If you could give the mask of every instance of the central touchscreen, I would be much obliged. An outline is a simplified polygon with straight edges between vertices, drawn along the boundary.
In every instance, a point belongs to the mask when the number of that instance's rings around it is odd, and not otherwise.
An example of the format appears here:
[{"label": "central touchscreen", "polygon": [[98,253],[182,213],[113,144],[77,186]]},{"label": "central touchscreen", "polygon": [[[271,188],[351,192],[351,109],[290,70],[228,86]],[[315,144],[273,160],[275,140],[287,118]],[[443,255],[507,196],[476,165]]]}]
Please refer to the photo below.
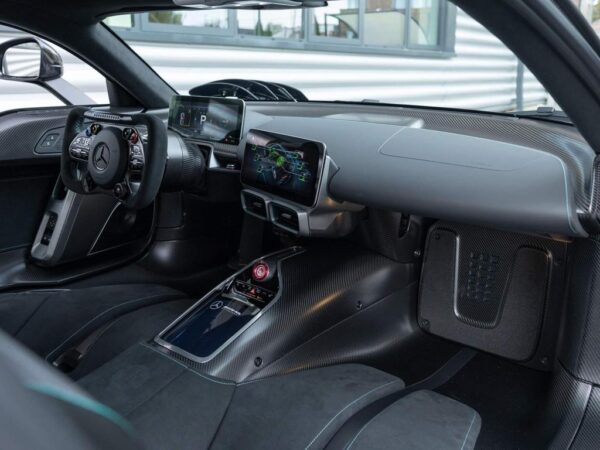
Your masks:
[{"label": "central touchscreen", "polygon": [[238,146],[241,137],[244,109],[245,105],[243,100],[232,98],[206,97],[195,96],[174,96],[171,101],[169,113],[168,126],[186,137]]},{"label": "central touchscreen", "polygon": [[251,130],[248,136],[241,173],[241,179],[243,184],[277,195],[281,197],[306,206],[312,206],[315,202],[325,150],[323,145],[317,142],[256,130]]}]

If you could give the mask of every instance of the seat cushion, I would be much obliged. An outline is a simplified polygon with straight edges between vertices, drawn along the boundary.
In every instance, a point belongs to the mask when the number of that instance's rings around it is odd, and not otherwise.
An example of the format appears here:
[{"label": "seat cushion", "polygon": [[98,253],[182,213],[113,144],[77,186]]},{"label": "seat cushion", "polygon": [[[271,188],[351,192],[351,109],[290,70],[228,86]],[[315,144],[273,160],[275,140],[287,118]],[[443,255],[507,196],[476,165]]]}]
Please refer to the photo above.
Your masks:
[{"label": "seat cushion", "polygon": [[93,331],[125,313],[147,306],[172,300],[185,298],[184,294],[168,287],[159,285],[125,284],[76,289],[40,290],[24,292],[0,294],[0,327],[51,363],[65,350],[78,343]]},{"label": "seat cushion", "polygon": [[465,405],[459,402],[431,391],[417,391],[402,398],[385,409],[366,424],[355,436],[347,448],[354,450],[404,449],[419,450],[446,449],[466,450],[474,448],[481,426],[481,419],[477,412]]},{"label": "seat cushion", "polygon": [[0,331],[0,399],[0,440],[3,448],[14,450],[38,449],[43,450],[62,449],[66,450],[87,449],[93,450],[116,449],[140,449],[140,444],[128,423],[115,412],[95,400],[66,377],[6,334]]},{"label": "seat cushion", "polygon": [[111,361],[79,381],[80,386],[127,418],[138,432],[147,448],[154,449],[174,448],[181,449],[224,449],[239,448],[250,449],[283,448],[289,449],[322,448],[349,417],[368,404],[404,387],[402,380],[381,371],[361,365],[342,365],[310,370],[238,384],[208,376],[146,344],[140,344],[127,350]]}]

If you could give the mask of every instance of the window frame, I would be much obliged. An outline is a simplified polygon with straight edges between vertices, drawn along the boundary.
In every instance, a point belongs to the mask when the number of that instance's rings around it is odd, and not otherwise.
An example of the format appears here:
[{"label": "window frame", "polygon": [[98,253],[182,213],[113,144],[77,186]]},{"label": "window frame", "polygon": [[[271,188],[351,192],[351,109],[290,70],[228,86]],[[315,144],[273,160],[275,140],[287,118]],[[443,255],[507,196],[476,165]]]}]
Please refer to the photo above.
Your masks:
[{"label": "window frame", "polygon": [[[357,54],[364,55],[384,55],[404,57],[421,57],[443,59],[455,56],[456,6],[444,0],[439,3],[440,7],[438,19],[438,44],[434,46],[419,44],[410,44],[409,39],[409,29],[405,24],[405,40],[403,46],[392,46],[370,45],[364,43],[364,17],[366,10],[366,2],[360,0],[358,10],[358,39],[319,36],[315,35],[312,25],[314,18],[314,11],[308,8],[303,10],[302,18],[303,38],[299,39],[240,34],[238,30],[237,9],[228,9],[228,29],[220,29],[170,24],[149,23],[147,12],[134,14],[132,20],[133,26],[129,28],[113,26],[109,28],[118,34],[123,40],[132,41],[179,44],[188,44],[259,48],[266,49],[286,49]],[[413,0],[406,0],[409,8]],[[408,14],[405,21],[410,22]]]}]

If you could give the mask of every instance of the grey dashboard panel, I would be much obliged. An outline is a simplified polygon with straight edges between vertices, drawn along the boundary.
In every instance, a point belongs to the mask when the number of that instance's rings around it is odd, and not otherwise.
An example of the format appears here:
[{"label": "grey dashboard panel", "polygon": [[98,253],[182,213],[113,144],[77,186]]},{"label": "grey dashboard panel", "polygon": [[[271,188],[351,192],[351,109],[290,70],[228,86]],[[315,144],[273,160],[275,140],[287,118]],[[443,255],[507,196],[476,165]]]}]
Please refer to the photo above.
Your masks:
[{"label": "grey dashboard panel", "polygon": [[339,169],[329,183],[329,192],[333,198],[375,207],[432,217],[514,230],[575,236],[587,236],[578,219],[575,194],[578,187],[572,174],[563,160],[554,154],[525,146],[449,132],[405,127],[379,123],[350,121],[336,119],[281,116],[261,125],[262,130],[298,136],[325,142],[330,156]]}]

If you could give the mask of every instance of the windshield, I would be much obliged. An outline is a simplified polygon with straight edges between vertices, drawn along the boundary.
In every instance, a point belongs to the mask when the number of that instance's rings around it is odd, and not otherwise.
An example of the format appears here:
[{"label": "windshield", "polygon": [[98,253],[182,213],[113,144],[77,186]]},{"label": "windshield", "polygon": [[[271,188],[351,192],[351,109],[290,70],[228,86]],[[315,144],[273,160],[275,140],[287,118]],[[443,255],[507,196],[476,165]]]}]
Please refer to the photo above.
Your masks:
[{"label": "windshield", "polygon": [[482,26],[446,0],[337,0],[321,8],[259,11],[253,10],[220,9],[204,10],[190,9],[112,16],[104,22],[119,35],[179,93],[186,94],[194,87],[219,80],[239,79],[281,83],[299,90],[310,100],[343,101],[361,101],[457,108],[501,112],[535,110],[542,105],[559,108],[543,87],[510,50]]}]

